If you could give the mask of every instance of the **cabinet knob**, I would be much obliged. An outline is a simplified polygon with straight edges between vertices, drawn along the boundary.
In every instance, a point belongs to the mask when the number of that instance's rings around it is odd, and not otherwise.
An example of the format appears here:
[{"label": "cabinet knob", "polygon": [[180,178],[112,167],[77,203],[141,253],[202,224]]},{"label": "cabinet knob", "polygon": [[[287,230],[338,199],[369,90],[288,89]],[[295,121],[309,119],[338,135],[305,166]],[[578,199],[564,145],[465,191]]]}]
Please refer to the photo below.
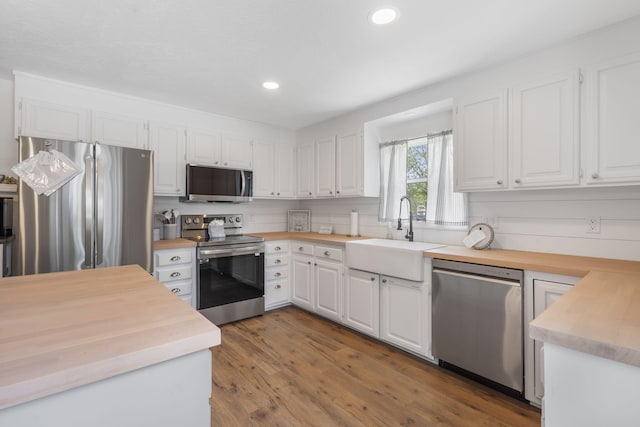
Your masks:
[{"label": "cabinet knob", "polygon": [[172,293],[176,294],[180,293],[180,288],[172,288],[171,291]]},{"label": "cabinet knob", "polygon": [[276,286],[275,284],[275,289],[280,289],[281,287],[280,283],[279,285],[278,283]]},{"label": "cabinet knob", "polygon": [[309,264],[307,265],[311,265],[311,262],[310,261],[306,262]]},{"label": "cabinet knob", "polygon": [[229,164],[226,162],[224,162],[224,165],[226,166]]},{"label": "cabinet knob", "polygon": [[383,279],[382,281],[383,283],[387,283],[387,279]]},{"label": "cabinet knob", "polygon": [[280,277],[281,275],[281,273],[279,272],[277,272],[273,275],[276,277]]},{"label": "cabinet knob", "polygon": [[501,180],[497,180],[497,185],[502,185],[503,183],[503,181]]},{"label": "cabinet knob", "polygon": [[177,255],[174,256],[170,258],[172,259],[169,260],[173,261],[177,261],[181,260],[181,257]]},{"label": "cabinet knob", "polygon": [[181,275],[181,273],[179,272],[174,272],[172,273],[171,273],[170,277],[174,278],[176,277],[180,277]]},{"label": "cabinet knob", "polygon": [[333,191],[329,191],[329,194],[333,194]]},{"label": "cabinet knob", "polygon": [[325,257],[326,256],[330,256],[330,252],[328,250],[324,252]]},{"label": "cabinet knob", "polygon": [[336,194],[340,194],[340,191],[338,190],[337,189]]},{"label": "cabinet knob", "polygon": [[594,179],[596,179],[600,178],[599,174],[598,173],[594,173],[590,176]]},{"label": "cabinet knob", "polygon": [[518,178],[514,180],[516,184],[520,184],[521,182],[522,181]]},{"label": "cabinet knob", "polygon": [[281,262],[281,260],[279,259],[277,259],[273,262],[276,264],[280,264]]},{"label": "cabinet knob", "polygon": [[302,247],[297,248],[300,250],[298,251],[302,251],[300,252],[304,251],[304,248]]},{"label": "cabinet knob", "polygon": [[370,279],[372,282],[375,281],[375,277],[371,277],[371,279]]},{"label": "cabinet knob", "polygon": [[215,165],[219,164],[219,161],[215,161],[214,164],[217,164]]},{"label": "cabinet knob", "polygon": [[269,193],[272,195],[274,195],[274,192]]},{"label": "cabinet knob", "polygon": [[277,195],[279,196],[280,194],[278,191]]},{"label": "cabinet knob", "polygon": [[314,266],[317,266],[317,263],[314,263]]},{"label": "cabinet knob", "polygon": [[309,192],[309,195],[312,195],[312,192]]},{"label": "cabinet knob", "polygon": [[277,246],[273,249],[276,251],[280,251],[281,249],[281,247]]}]

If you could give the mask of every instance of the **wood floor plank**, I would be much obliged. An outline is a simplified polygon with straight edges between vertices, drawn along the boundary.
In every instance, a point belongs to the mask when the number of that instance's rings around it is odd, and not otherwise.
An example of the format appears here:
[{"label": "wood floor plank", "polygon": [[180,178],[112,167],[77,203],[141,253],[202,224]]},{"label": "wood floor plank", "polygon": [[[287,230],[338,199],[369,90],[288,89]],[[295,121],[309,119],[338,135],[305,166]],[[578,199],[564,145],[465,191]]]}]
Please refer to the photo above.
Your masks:
[{"label": "wood floor plank", "polygon": [[540,412],[535,408],[392,347],[293,307],[287,307],[258,317],[222,326],[222,344],[212,349],[213,369],[212,426],[483,426],[540,426]]}]

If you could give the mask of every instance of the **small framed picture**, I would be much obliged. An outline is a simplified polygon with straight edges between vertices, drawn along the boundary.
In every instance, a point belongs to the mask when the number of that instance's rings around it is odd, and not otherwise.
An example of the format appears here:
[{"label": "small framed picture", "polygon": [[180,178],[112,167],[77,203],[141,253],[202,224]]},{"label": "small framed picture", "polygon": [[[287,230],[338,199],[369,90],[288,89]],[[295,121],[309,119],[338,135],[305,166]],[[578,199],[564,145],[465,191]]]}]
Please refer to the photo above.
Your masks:
[{"label": "small framed picture", "polygon": [[288,210],[288,232],[310,232],[311,216],[311,210]]}]

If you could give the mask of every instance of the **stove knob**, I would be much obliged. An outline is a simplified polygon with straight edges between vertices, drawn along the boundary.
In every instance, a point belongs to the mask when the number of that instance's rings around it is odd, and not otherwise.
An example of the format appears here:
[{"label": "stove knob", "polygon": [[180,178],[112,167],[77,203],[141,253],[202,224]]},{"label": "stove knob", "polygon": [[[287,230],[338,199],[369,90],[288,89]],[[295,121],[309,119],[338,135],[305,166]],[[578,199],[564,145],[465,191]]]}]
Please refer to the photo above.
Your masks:
[{"label": "stove knob", "polygon": [[241,221],[241,219],[238,215],[235,219],[236,223],[240,223]]},{"label": "stove knob", "polygon": [[198,224],[200,223],[200,219],[198,218],[194,218],[193,221],[194,224]]},{"label": "stove knob", "polygon": [[228,220],[229,223],[233,223],[234,222],[234,218],[233,217],[229,217]]},{"label": "stove knob", "polygon": [[185,218],[185,224],[191,224],[192,221],[191,218]]}]

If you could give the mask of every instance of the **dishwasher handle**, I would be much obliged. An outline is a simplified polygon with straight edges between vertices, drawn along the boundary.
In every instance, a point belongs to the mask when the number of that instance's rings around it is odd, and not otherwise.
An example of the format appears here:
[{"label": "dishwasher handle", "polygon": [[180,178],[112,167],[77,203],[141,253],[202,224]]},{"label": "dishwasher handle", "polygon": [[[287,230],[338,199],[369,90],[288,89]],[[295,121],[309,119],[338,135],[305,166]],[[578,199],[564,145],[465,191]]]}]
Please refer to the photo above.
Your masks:
[{"label": "dishwasher handle", "polygon": [[521,287],[521,283],[518,281],[504,280],[496,278],[489,277],[472,274],[469,274],[438,269],[433,269],[433,274],[439,274],[453,276],[470,279],[477,280],[481,280],[487,282],[504,285],[516,287]]}]

